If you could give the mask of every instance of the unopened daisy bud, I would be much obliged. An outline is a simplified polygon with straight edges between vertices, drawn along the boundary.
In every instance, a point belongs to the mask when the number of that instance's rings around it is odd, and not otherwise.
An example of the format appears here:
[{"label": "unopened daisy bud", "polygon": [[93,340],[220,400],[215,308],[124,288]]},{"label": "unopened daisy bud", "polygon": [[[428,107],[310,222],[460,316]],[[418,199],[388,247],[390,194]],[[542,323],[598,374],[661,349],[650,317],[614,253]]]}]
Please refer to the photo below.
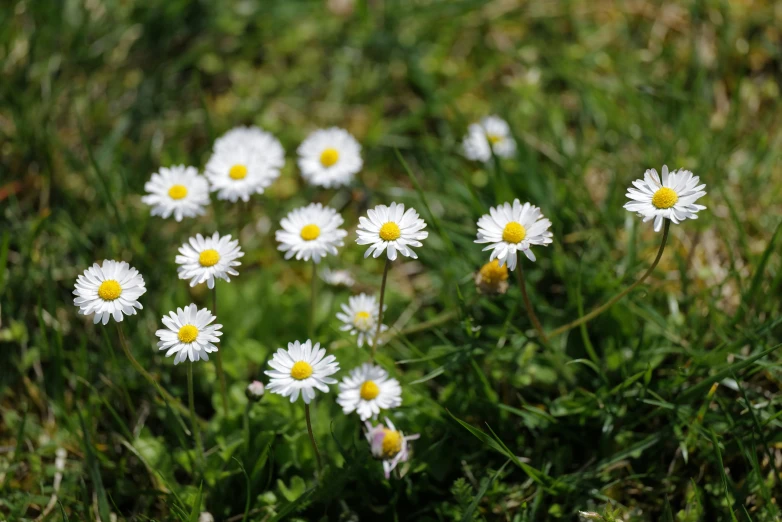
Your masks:
[{"label": "unopened daisy bud", "polygon": [[633,187],[629,187],[626,196],[631,200],[623,206],[628,211],[637,213],[646,222],[654,220],[654,229],[656,233],[662,229],[664,219],[668,219],[677,224],[687,219],[697,219],[697,212],[707,208],[694,202],[707,193],[703,190],[706,184],[700,184],[700,178],[687,170],[676,170],[669,173],[668,168],[665,164],[662,169],[662,178],[658,174],[656,169],[650,169],[645,172],[644,179],[632,181]]},{"label": "unopened daisy bud", "polygon": [[255,380],[247,386],[245,390],[245,394],[248,400],[252,402],[260,401],[264,394],[265,389],[263,383],[257,380]]},{"label": "unopened daisy bud", "polygon": [[406,462],[409,458],[408,441],[419,439],[419,434],[405,436],[401,431],[397,431],[390,419],[386,418],[386,427],[381,424],[373,427],[370,422],[365,422],[366,431],[365,435],[369,444],[373,456],[378,459],[382,460],[385,477],[389,479],[391,471],[401,462]]},{"label": "unopened daisy bud", "polygon": [[492,149],[497,157],[512,157],[516,150],[516,144],[511,134],[507,122],[497,116],[484,117],[480,122],[471,124],[462,145],[464,155],[469,159],[488,163],[492,158]]},{"label": "unopened daisy bud", "polygon": [[498,260],[495,259],[485,264],[474,274],[475,285],[479,293],[489,295],[504,294],[507,290],[509,285],[508,281],[508,269],[507,265],[500,265]]}]

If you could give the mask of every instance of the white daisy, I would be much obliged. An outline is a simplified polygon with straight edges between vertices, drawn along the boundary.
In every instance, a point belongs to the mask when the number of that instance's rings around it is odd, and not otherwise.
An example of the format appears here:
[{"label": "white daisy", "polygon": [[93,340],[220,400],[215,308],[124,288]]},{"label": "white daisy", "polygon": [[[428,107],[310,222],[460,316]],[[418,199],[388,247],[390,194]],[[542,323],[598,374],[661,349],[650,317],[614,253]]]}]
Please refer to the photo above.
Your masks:
[{"label": "white daisy", "polygon": [[247,202],[252,194],[261,194],[280,174],[279,170],[284,164],[284,151],[278,140],[271,135],[257,128],[240,127],[228,132],[215,142],[213,153],[205,168],[205,173],[210,183],[212,191],[217,191],[219,199],[235,202],[239,199]]},{"label": "white daisy", "polygon": [[333,355],[325,356],[326,350],[317,343],[313,347],[311,341],[307,340],[303,343],[296,341],[288,344],[288,350],[279,348],[269,363],[273,370],[263,372],[270,377],[268,391],[290,398],[290,402],[295,402],[301,394],[306,405],[315,397],[315,388],[324,393],[329,393],[328,385],[338,382],[329,376],[337,372],[340,368]]},{"label": "white daisy", "polygon": [[123,315],[136,315],[136,309],[143,308],[137,299],[146,292],[144,279],[135,268],[130,267],[128,263],[109,260],[104,260],[102,265],[94,264],[78,276],[73,294],[77,296],[74,300],[74,305],[79,306],[79,313],[86,315],[95,314],[93,320],[95,324],[102,321],[105,326],[112,316],[116,322],[123,321]]},{"label": "white daisy", "polygon": [[[351,335],[358,335],[357,343],[359,347],[363,347],[365,341],[370,347],[373,344],[376,331],[379,311],[378,301],[374,295],[368,295],[362,292],[361,294],[350,297],[348,303],[341,305],[342,311],[337,313],[337,318],[344,323],[340,328],[341,331],[349,331]],[[382,325],[381,332],[387,330],[388,326]]]},{"label": "white daisy", "polygon": [[294,257],[298,260],[308,261],[311,257],[316,264],[328,254],[337,255],[337,248],[345,245],[343,240],[347,233],[344,229],[337,228],[344,222],[342,217],[333,208],[325,207],[319,203],[313,203],[308,206],[296,209],[290,212],[281,222],[282,229],[277,231],[275,236],[277,241],[281,243],[277,249],[286,253],[285,260]]},{"label": "white daisy", "polygon": [[497,157],[512,157],[516,151],[516,144],[511,134],[508,123],[497,116],[486,116],[478,123],[474,123],[469,126],[467,135],[464,139],[462,145],[464,154],[468,159],[485,162],[492,161],[492,148]]},{"label": "white daisy", "polygon": [[235,276],[239,273],[233,268],[242,265],[237,259],[245,255],[238,246],[238,240],[232,240],[231,235],[221,236],[216,232],[210,237],[204,238],[201,234],[197,234],[179,248],[180,255],[176,256],[175,261],[179,266],[177,270],[180,279],[190,279],[190,287],[195,286],[206,281],[209,289],[214,288],[215,277],[230,282],[229,276]]},{"label": "white daisy", "polygon": [[145,185],[145,190],[149,193],[141,198],[142,202],[152,207],[151,214],[167,218],[173,214],[177,222],[182,221],[183,217],[193,217],[205,214],[205,208],[209,203],[209,186],[206,178],[200,175],[195,167],[179,165],[168,168],[161,167],[158,173],[154,173],[151,178]]},{"label": "white daisy", "polygon": [[409,457],[408,441],[419,439],[419,434],[404,436],[403,432],[397,431],[390,419],[385,418],[387,426],[383,426],[382,423],[376,426],[372,426],[369,422],[365,422],[366,432],[366,437],[370,445],[372,455],[376,458],[382,460],[385,477],[389,478],[392,470],[401,462],[406,462]]},{"label": "white daisy", "polygon": [[483,250],[492,250],[490,260],[498,259],[500,266],[507,264],[509,270],[513,270],[517,263],[517,251],[520,250],[533,262],[537,259],[530,249],[530,245],[547,245],[552,243],[553,234],[548,230],[551,225],[550,220],[544,218],[539,208],[528,203],[521,204],[519,200],[515,199],[512,205],[508,203],[495,207],[490,208],[490,213],[482,216],[477,222],[478,230],[476,243],[490,243]]},{"label": "white daisy", "polygon": [[395,379],[389,377],[387,372],[382,368],[365,362],[359,367],[353,369],[348,376],[344,377],[339,386],[340,391],[337,401],[346,415],[356,410],[362,421],[372,418],[376,418],[381,409],[392,409],[402,404],[400,383]]},{"label": "white daisy", "polygon": [[264,394],[265,388],[262,382],[254,380],[247,386],[245,390],[245,394],[249,401],[256,402],[260,400]]},{"label": "white daisy", "polygon": [[166,357],[176,354],[174,361],[175,365],[188,359],[192,362],[200,360],[209,360],[208,353],[216,352],[218,348],[214,343],[219,342],[219,338],[222,334],[220,324],[210,324],[217,318],[207,309],[198,309],[195,304],[191,304],[183,309],[178,307],[176,312],[172,311],[167,316],[163,316],[162,321],[167,329],[156,330],[156,334],[160,340],[157,345],[161,351],[166,350]]},{"label": "white daisy", "polygon": [[393,203],[389,206],[379,205],[368,211],[367,217],[360,217],[357,232],[358,237],[356,241],[360,245],[371,245],[364,254],[365,258],[374,252],[373,257],[377,259],[385,250],[390,261],[396,260],[397,252],[417,260],[417,256],[411,247],[421,247],[423,243],[419,241],[428,237],[428,232],[423,230],[427,225],[411,207],[405,213],[403,204]]},{"label": "white daisy", "polygon": [[629,188],[626,197],[632,200],[624,205],[625,210],[637,213],[646,222],[654,219],[654,231],[659,231],[663,225],[663,219],[668,219],[677,224],[686,219],[697,219],[697,212],[707,208],[694,202],[707,193],[703,190],[706,184],[699,184],[700,178],[687,170],[678,170],[670,172],[665,164],[662,169],[662,182],[655,168],[646,170],[643,180],[636,180],[632,182],[635,188]]},{"label": "white daisy", "polygon": [[332,286],[340,286],[351,287],[355,284],[355,280],[351,273],[347,270],[333,270],[325,267],[320,273],[320,276],[323,281]]},{"label": "white daisy", "polygon": [[354,137],[344,129],[333,127],[314,131],[301,143],[297,151],[299,156],[298,163],[302,175],[308,183],[326,188],[337,187],[349,184],[353,178],[362,168],[361,147]]}]

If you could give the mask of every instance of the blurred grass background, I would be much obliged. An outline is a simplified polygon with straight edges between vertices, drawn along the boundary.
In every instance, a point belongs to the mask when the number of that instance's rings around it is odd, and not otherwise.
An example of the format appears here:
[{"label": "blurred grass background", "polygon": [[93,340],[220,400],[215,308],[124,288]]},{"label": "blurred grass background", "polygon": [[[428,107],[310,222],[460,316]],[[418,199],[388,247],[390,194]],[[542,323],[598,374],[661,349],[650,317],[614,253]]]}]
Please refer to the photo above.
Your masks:
[{"label": "blurred grass background", "polygon": [[[618,520],[778,520],[782,462],[779,405],[782,264],[778,235],[782,204],[780,81],[782,77],[782,3],[769,1],[491,1],[451,0],[153,2],[74,0],[7,2],[0,10],[0,307],[0,517],[35,521],[52,500],[56,450],[67,450],[61,485],[48,519],[186,520],[204,509],[223,520],[304,520],[576,520],[578,511],[595,511]],[[422,433],[404,477],[386,482],[358,433],[357,418],[343,416],[331,394],[315,401],[315,432],[330,465],[326,478],[317,484],[301,409],[269,394],[250,413],[251,445],[243,444],[244,388],[278,346],[307,336],[309,266],[282,260],[272,236],[285,212],[314,200],[339,206],[351,231],[368,206],[397,200],[417,208],[431,230],[418,261],[397,262],[391,273],[386,322],[405,332],[381,350],[379,362],[403,383],[404,403],[392,419],[406,433]],[[96,327],[76,313],[71,294],[76,276],[98,259],[122,259],[139,269],[148,284],[142,313],[122,323],[135,355],[173,395],[186,399],[185,370],[158,355],[153,334],[165,311],[190,303],[208,304],[208,294],[175,278],[174,254],[187,236],[217,231],[239,235],[245,255],[238,279],[219,286],[224,355],[233,405],[222,412],[212,363],[196,366],[197,411],[205,421],[209,465],[202,483],[192,472],[192,443],[178,414],[166,406],[122,358],[113,328]],[[660,236],[622,209],[629,182],[663,163],[699,174],[708,191],[699,219],[674,227],[662,262],[648,283],[598,319],[543,348],[531,334],[516,287],[496,299],[477,296],[470,276],[488,258],[474,242],[476,219],[492,205],[518,197],[538,204],[552,221],[555,240],[526,271],[533,301],[547,330],[573,319],[634,279],[654,255]],[[215,137],[238,124],[256,124],[280,137],[288,157],[281,179],[247,206],[214,202],[208,216],[179,224],[151,217],[140,199],[144,183],[159,166],[183,163],[203,168]],[[310,130],[333,125],[346,127],[362,143],[365,168],[352,192],[317,191],[301,183],[294,150]],[[383,263],[363,258],[352,237],[329,266],[350,269],[359,283],[353,290],[320,287],[316,339],[332,349],[345,372],[366,358],[339,330],[334,314],[353,291],[377,292]],[[468,124],[491,112],[508,119],[519,144],[517,157],[502,163],[500,171],[463,160],[458,146]]]}]

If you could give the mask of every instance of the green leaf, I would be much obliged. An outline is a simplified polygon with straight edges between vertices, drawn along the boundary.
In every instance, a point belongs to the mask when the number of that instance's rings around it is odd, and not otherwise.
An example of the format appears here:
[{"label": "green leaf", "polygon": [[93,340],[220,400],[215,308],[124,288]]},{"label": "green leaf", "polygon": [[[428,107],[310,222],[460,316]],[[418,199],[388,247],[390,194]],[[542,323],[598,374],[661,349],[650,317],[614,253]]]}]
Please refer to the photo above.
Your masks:
[{"label": "green leaf", "polygon": [[505,468],[511,461],[509,458],[501,467],[497,472],[495,472],[489,480],[485,482],[463,514],[462,518],[462,522],[471,522],[475,510],[488,489],[497,477],[502,473]]}]

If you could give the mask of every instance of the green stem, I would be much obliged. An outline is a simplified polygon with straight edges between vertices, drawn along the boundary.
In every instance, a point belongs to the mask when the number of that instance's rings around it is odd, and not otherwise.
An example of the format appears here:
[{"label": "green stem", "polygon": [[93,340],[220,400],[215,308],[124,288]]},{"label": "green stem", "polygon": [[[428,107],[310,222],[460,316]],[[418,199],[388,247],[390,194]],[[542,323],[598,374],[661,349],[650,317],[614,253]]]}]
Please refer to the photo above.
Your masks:
[{"label": "green stem", "polygon": [[384,269],[380,292],[379,300],[378,321],[376,331],[372,345],[370,361],[374,363],[377,347],[380,339],[380,335],[383,322],[383,305],[388,273],[391,265],[391,260],[387,258]]},{"label": "green stem", "polygon": [[188,362],[187,376],[188,384],[189,407],[192,425],[195,438],[197,455],[200,470],[202,475],[204,468],[204,456],[200,428],[195,411],[194,400],[193,369],[193,362]]},{"label": "green stem", "polygon": [[244,412],[243,427],[245,436],[246,452],[249,457],[250,451],[250,438],[249,413],[252,407],[253,402],[249,399]]},{"label": "green stem", "polygon": [[518,284],[521,291],[528,316],[534,327],[538,333],[542,342],[547,345],[549,341],[537,316],[534,311],[527,292],[523,268],[520,258],[517,263]]},{"label": "green stem", "polygon": [[308,330],[310,339],[314,342],[315,324],[315,316],[317,289],[317,265],[313,260],[312,265],[311,288],[311,296],[309,320],[309,328]]},{"label": "green stem", "polygon": [[[226,387],[226,381],[223,367],[222,356],[222,352],[218,350],[216,353],[216,366],[219,382],[223,406],[223,413],[226,417],[228,414],[228,399]],[[217,316],[217,304],[216,283],[212,290],[212,297],[213,307],[212,314]]]},{"label": "green stem", "polygon": [[310,440],[317,459],[318,470],[319,474],[322,470],[322,463],[321,458],[314,436],[311,424],[311,420],[309,404],[305,404],[305,414],[307,427]]}]

